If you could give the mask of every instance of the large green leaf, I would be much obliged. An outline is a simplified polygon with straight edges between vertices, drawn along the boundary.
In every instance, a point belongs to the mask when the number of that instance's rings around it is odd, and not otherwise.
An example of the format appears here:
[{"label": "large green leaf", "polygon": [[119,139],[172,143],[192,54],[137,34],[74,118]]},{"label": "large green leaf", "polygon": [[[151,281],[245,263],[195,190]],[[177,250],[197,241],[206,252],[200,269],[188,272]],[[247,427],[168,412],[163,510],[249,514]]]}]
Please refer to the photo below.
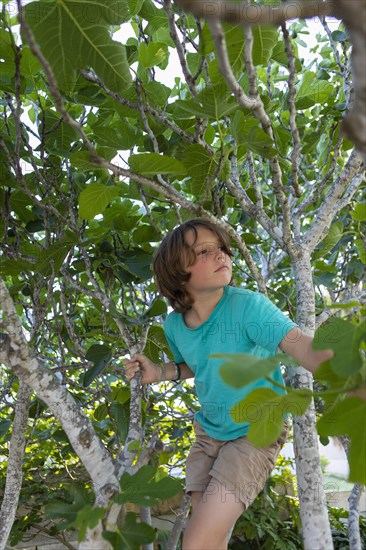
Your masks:
[{"label": "large green leaf", "polygon": [[118,150],[129,150],[136,145],[141,134],[140,134],[136,128],[127,122],[119,121],[117,127],[109,126],[110,127],[93,126],[95,137],[99,145],[116,148]]},{"label": "large green leaf", "polygon": [[263,129],[259,127],[258,122],[253,116],[245,116],[242,111],[237,111],[231,121],[231,128],[234,136],[239,146],[252,151],[266,158],[272,158],[277,152],[274,146],[273,140],[265,133]]},{"label": "large green leaf", "polygon": [[347,378],[352,375],[357,373],[362,367],[361,346],[361,342],[366,340],[366,321],[364,320],[359,326],[343,319],[337,318],[332,318],[321,326],[316,332],[314,338],[313,346],[315,350],[332,349],[334,352],[334,356],[330,361],[330,365],[336,374],[342,378]]},{"label": "large green leaf", "polygon": [[283,429],[283,425],[284,417],[288,414],[296,414],[298,417],[304,414],[311,401],[311,393],[309,390],[291,391],[287,394],[279,394],[269,388],[261,388],[252,391],[248,396],[240,401],[232,407],[230,414],[235,422],[249,422],[250,424],[248,435],[248,439],[257,446],[262,447],[267,446],[277,440]]},{"label": "large green leaf", "polygon": [[49,149],[57,154],[64,154],[69,152],[71,147],[71,143],[77,141],[78,137],[75,131],[71,126],[64,123],[60,115],[54,111],[49,110],[45,113],[42,113],[42,122],[40,126],[41,135],[44,135],[45,144]]},{"label": "large green leaf", "polygon": [[257,26],[253,28],[253,48],[252,52],[253,56],[253,62],[255,66],[262,65],[267,65],[272,53],[274,47],[278,41],[278,32],[276,28],[267,26]]},{"label": "large green leaf", "polygon": [[171,107],[175,116],[183,119],[188,118],[192,118],[192,115],[204,118],[210,118],[216,120],[220,120],[222,117],[227,116],[238,109],[238,104],[228,91],[225,85],[221,84],[218,84],[209,86],[203,90],[192,100],[177,100]]},{"label": "large green leaf", "polygon": [[280,362],[285,365],[294,365],[298,363],[291,357],[284,354],[272,356],[265,359],[260,358],[256,356],[248,354],[215,354],[210,357],[219,358],[224,358],[229,359],[220,366],[220,375],[225,383],[236,388],[240,388],[249,384],[254,381],[267,376],[276,369]]},{"label": "large green leaf", "polygon": [[366,401],[355,397],[349,397],[329,408],[323,415],[317,423],[318,433],[322,436],[335,436],[348,435],[350,439],[349,453],[348,457],[350,469],[349,477],[350,481],[357,483],[366,484],[366,425],[365,421],[366,415]]},{"label": "large green leaf", "polygon": [[212,155],[200,144],[193,144],[186,146],[182,154],[182,159],[187,169],[188,175],[191,177],[192,183],[190,190],[193,193],[200,194],[205,188],[205,181],[207,177],[211,177],[214,173],[217,167],[217,163]]},{"label": "large green leaf", "polygon": [[69,236],[65,236],[64,238],[51,244],[48,248],[43,250],[38,254],[34,268],[44,276],[49,276],[53,272],[58,273],[70,249],[76,244],[76,240]]},{"label": "large green leaf", "polygon": [[79,216],[86,219],[94,218],[97,214],[101,214],[112,200],[118,196],[118,186],[106,186],[100,183],[93,183],[88,186],[80,193],[79,202]]},{"label": "large green leaf", "polygon": [[142,153],[129,156],[129,165],[134,172],[148,176],[154,176],[159,174],[163,175],[182,176],[186,175],[187,171],[186,167],[179,161],[173,158],[155,153]]},{"label": "large green leaf", "polygon": [[112,546],[114,550],[140,550],[143,544],[153,542],[157,533],[154,528],[145,523],[136,521],[136,515],[132,512],[128,512],[125,517],[123,527],[119,530],[114,532],[108,531],[104,531],[102,535],[104,539],[108,541]]},{"label": "large green leaf", "polygon": [[161,28],[166,27],[167,23],[167,15],[164,9],[158,9],[154,3],[150,0],[146,0],[140,9],[139,14],[140,17],[147,20],[148,24],[145,30],[146,33],[151,35],[156,32]]},{"label": "large green leaf", "polygon": [[44,55],[50,63],[57,79],[59,87],[64,90],[72,90],[78,76],[78,70],[91,67],[105,83],[108,87],[117,92],[123,91],[130,85],[131,79],[124,45],[111,40],[110,27],[121,23],[129,17],[128,0],[111,0],[107,2],[100,2],[96,0],[83,1],[63,0],[52,2],[42,0],[25,5],[25,16]]},{"label": "large green leaf", "polygon": [[296,94],[295,103],[297,109],[305,109],[320,103],[320,104],[325,103],[328,98],[334,91],[333,85],[323,80],[319,80],[313,72],[309,71],[304,73]]},{"label": "large green leaf", "polygon": [[178,493],[182,488],[181,482],[178,479],[167,476],[165,476],[157,480],[157,469],[149,465],[141,468],[133,475],[124,472],[120,480],[120,485],[121,489],[120,493],[116,499],[119,503],[133,503],[142,506],[152,506],[157,504],[160,499],[167,499]]}]

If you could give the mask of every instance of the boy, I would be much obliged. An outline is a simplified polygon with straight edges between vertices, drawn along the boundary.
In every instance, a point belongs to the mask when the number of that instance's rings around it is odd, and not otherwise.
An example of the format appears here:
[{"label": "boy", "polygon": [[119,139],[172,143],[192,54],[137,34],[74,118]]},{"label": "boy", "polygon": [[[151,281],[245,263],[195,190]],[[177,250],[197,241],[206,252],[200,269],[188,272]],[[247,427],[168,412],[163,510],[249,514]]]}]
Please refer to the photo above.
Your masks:
[{"label": "boy", "polygon": [[[155,257],[153,269],[159,291],[167,298],[174,311],[168,315],[163,327],[176,362],[160,365],[153,364],[145,355],[137,354],[125,363],[126,375],[129,380],[141,369],[142,384],[195,377],[195,385],[201,408],[195,416],[194,426],[196,439],[187,458],[186,471],[186,489],[192,499],[192,514],[184,533],[183,550],[227,549],[229,532],[238,518],[260,492],[275,465],[278,454],[286,439],[286,430],[275,443],[265,448],[257,448],[246,439],[248,423],[235,423],[230,416],[231,407],[257,387],[269,387],[276,391],[282,391],[263,378],[241,389],[227,387],[217,372],[223,360],[209,357],[213,353],[248,353],[262,357],[274,356],[278,347],[299,361],[303,367],[312,372],[324,361],[332,357],[332,350],[316,352],[311,348],[312,338],[307,336],[262,294],[231,286],[232,280],[232,263],[229,236],[222,230],[204,219],[187,221],[163,239]],[[271,375],[273,381],[284,385],[279,366]]]}]

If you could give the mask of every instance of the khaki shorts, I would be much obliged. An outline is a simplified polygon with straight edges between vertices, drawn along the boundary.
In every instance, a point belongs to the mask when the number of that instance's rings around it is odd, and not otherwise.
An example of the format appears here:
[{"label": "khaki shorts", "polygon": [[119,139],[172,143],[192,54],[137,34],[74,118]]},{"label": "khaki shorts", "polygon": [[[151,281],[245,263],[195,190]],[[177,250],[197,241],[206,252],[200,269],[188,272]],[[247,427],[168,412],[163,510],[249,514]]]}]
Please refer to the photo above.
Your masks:
[{"label": "khaki shorts", "polygon": [[268,447],[257,448],[244,436],[234,440],[224,441],[218,440],[208,436],[199,423],[194,420],[194,427],[196,435],[196,440],[189,453],[186,465],[186,492],[198,491],[204,493],[206,489],[213,493],[218,491],[222,492],[221,498],[225,500],[226,494],[235,494],[237,499],[243,503],[246,510],[263,488],[265,483],[275,466],[278,455],[286,440],[289,428],[288,420],[285,423],[285,427],[279,439]]}]

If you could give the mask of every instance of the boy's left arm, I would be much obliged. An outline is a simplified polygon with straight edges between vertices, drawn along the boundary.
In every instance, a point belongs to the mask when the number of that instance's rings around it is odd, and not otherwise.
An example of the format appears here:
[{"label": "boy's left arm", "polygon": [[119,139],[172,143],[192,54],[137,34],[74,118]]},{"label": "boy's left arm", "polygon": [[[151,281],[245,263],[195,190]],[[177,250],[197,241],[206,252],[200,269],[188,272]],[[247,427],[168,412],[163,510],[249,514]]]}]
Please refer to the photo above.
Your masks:
[{"label": "boy's left arm", "polygon": [[312,348],[313,338],[302,332],[299,328],[295,327],[286,334],[279,346],[281,350],[295,359],[307,370],[314,374],[321,363],[333,357],[333,351],[329,349],[325,350],[317,351]]}]

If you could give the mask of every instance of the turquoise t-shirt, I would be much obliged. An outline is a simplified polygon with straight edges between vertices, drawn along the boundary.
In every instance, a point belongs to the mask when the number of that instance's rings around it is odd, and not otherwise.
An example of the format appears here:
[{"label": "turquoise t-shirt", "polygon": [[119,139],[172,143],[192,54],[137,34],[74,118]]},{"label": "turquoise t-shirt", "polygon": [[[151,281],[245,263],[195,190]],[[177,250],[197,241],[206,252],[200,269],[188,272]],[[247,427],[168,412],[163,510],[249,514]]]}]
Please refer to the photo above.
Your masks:
[{"label": "turquoise t-shirt", "polygon": [[[231,440],[245,435],[250,427],[248,423],[235,423],[229,414],[233,405],[257,388],[268,387],[279,393],[283,392],[264,377],[242,388],[233,388],[224,383],[219,374],[219,368],[224,359],[208,357],[216,353],[246,353],[265,358],[276,354],[278,346],[286,334],[297,325],[290,320],[269,300],[262,294],[238,288],[227,286],[219,302],[207,320],[197,328],[188,328],[181,313],[171,312],[165,321],[164,330],[176,362],[186,362],[194,374],[196,391],[201,408],[194,416],[209,436],[221,440]],[[284,384],[279,365],[271,374],[274,381]]]}]

